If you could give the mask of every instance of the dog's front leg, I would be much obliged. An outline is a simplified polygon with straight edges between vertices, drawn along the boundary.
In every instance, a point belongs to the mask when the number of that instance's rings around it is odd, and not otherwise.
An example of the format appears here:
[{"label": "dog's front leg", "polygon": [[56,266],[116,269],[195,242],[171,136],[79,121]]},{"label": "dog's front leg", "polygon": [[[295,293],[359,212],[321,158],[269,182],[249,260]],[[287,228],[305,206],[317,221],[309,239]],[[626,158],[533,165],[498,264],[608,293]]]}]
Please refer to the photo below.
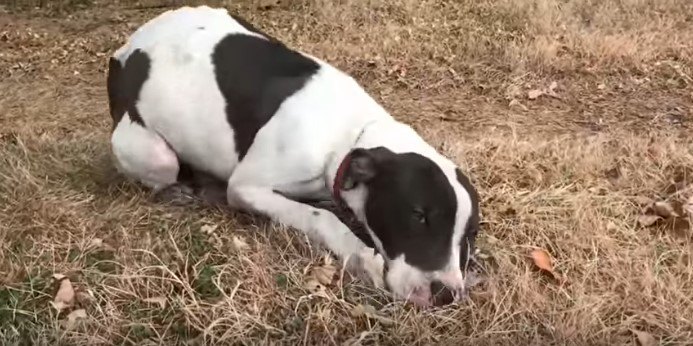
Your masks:
[{"label": "dog's front leg", "polygon": [[372,281],[375,286],[384,287],[383,274],[383,261],[357,237],[350,230],[336,215],[331,212],[289,199],[267,187],[249,186],[236,186],[230,184],[227,191],[228,202],[232,207],[265,215],[274,221],[297,229],[307,234],[311,240],[320,242],[333,252],[342,260],[347,260],[347,269],[352,272],[356,270],[356,274]]}]

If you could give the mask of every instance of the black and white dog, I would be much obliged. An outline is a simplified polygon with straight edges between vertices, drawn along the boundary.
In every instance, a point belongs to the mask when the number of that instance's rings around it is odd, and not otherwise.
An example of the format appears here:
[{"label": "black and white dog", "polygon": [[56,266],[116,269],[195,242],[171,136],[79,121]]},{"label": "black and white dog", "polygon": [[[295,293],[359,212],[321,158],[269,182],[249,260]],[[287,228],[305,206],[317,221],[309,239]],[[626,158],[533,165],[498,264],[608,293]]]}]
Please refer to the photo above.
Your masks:
[{"label": "black and white dog", "polygon": [[[355,258],[370,274],[375,283],[386,285],[395,296],[423,306],[445,304],[457,299],[464,291],[464,272],[472,252],[479,225],[478,198],[474,188],[456,165],[428,144],[410,127],[393,119],[353,78],[320,59],[291,49],[224,10],[203,6],[181,8],[163,13],[140,27],[110,59],[107,82],[111,116],[114,122],[111,144],[119,171],[158,192],[177,184],[180,168],[185,164],[227,182],[226,199],[232,208],[264,215],[279,223],[296,228],[327,247],[342,259]],[[370,249],[333,213],[302,202],[310,199],[333,199],[351,211],[366,228],[381,258]]]}]

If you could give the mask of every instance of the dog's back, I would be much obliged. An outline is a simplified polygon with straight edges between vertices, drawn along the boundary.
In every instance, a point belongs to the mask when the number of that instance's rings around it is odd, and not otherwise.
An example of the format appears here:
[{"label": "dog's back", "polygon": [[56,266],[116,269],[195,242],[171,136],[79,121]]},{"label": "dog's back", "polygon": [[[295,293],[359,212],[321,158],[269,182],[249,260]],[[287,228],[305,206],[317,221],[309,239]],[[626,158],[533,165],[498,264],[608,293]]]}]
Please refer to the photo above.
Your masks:
[{"label": "dog's back", "polygon": [[[307,135],[314,136],[317,142],[322,134],[326,140],[335,140],[334,136],[329,134],[331,128],[338,132],[350,119],[346,107],[339,107],[340,103],[350,107],[350,111],[358,117],[359,99],[367,107],[379,107],[346,75],[317,59],[292,50],[242,21],[235,19],[224,10],[202,6],[194,8],[186,7],[164,13],[140,27],[113,56],[109,73],[109,90],[112,107],[125,110],[114,116],[114,128],[125,117],[160,135],[174,151],[180,160],[212,174],[221,179],[228,179],[237,163],[244,158],[262,128],[273,118],[278,122],[290,122],[296,138]],[[296,146],[292,134],[280,133],[267,135],[269,142],[279,141],[286,146]],[[292,105],[286,105],[280,113],[280,106],[295,94]],[[363,94],[350,98],[349,93]]]}]

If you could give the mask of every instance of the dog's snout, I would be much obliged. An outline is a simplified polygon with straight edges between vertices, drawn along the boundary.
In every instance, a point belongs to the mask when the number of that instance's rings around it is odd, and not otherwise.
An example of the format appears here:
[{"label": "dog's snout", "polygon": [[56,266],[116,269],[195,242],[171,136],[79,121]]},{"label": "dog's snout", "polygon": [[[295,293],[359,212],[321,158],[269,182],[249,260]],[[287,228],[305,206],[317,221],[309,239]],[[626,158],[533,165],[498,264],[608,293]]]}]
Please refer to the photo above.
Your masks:
[{"label": "dog's snout", "polygon": [[432,294],[433,304],[435,306],[441,306],[451,304],[455,299],[455,295],[454,291],[440,281],[435,280],[430,283],[430,289]]}]

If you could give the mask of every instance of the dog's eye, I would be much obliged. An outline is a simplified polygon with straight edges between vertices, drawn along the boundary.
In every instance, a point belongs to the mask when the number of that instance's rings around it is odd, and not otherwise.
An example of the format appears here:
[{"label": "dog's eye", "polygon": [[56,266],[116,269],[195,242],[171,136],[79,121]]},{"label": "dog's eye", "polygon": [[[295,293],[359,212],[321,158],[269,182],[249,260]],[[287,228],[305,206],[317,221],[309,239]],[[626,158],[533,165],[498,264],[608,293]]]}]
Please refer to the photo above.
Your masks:
[{"label": "dog's eye", "polygon": [[412,214],[412,216],[416,222],[423,224],[427,224],[428,221],[427,218],[426,214],[423,210],[419,209],[415,209]]}]

